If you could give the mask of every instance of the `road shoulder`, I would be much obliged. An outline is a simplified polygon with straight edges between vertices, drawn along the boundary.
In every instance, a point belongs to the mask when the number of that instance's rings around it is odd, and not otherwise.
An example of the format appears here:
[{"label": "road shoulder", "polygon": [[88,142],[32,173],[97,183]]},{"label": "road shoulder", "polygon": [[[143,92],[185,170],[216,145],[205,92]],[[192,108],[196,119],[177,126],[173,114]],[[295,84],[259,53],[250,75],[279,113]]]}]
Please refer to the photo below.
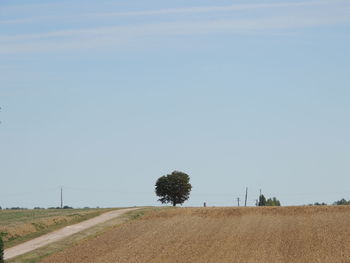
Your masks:
[{"label": "road shoulder", "polygon": [[[68,247],[82,240],[92,237],[119,225],[125,222],[140,216],[146,211],[153,208],[132,208],[130,209],[125,209],[108,212],[102,215],[74,225],[66,227],[62,229],[32,240],[11,248],[5,251],[6,262],[10,263],[17,262],[38,262],[39,259]],[[58,231],[66,233],[70,232],[71,234],[66,235],[56,239]],[[113,216],[105,216],[112,212],[115,212]],[[47,240],[46,243],[40,243],[41,239]],[[36,247],[39,242],[40,246]],[[84,228],[81,224],[83,224]]]}]

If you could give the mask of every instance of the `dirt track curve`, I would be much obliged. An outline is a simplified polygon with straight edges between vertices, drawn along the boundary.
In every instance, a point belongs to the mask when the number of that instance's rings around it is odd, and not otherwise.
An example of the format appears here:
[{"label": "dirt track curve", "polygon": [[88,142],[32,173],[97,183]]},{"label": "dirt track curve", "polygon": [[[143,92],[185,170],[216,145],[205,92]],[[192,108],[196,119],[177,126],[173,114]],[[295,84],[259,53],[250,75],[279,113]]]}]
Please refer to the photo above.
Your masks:
[{"label": "dirt track curve", "polygon": [[47,234],[18,245],[5,250],[4,253],[4,258],[9,259],[26,253],[34,250],[62,239],[89,228],[101,223],[105,222],[109,220],[122,215],[130,211],[137,209],[138,208],[129,208],[127,209],[123,209],[107,212],[101,215],[91,219],[72,225],[68,226],[56,231]]}]

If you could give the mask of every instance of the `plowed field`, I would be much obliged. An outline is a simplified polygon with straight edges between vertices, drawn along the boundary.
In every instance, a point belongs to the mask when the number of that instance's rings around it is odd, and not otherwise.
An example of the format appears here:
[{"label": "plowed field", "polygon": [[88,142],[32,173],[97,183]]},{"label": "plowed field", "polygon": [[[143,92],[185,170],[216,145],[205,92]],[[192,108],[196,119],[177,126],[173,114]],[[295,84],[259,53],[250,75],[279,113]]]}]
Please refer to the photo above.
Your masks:
[{"label": "plowed field", "polygon": [[263,263],[283,262],[308,263],[319,262],[330,263],[334,262],[345,263],[350,263],[350,207],[346,206],[336,207],[305,207],[223,208],[180,208],[163,210],[152,212],[141,218],[125,224],[92,239],[86,240],[68,249],[43,259],[43,262],[51,263],[58,262],[86,263],[137,262],[236,262],[247,263],[256,262]]}]

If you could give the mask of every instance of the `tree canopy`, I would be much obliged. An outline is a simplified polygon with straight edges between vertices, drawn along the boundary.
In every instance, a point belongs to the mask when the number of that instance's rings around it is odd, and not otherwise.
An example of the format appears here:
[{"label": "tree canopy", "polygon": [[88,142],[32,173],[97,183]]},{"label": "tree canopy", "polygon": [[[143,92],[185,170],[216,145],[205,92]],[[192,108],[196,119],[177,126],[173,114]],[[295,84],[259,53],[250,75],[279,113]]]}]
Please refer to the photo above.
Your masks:
[{"label": "tree canopy", "polygon": [[260,195],[259,198],[258,206],[281,206],[281,204],[279,200],[275,197],[266,199],[264,195]]},{"label": "tree canopy", "polygon": [[350,199],[348,202],[346,199],[342,198],[342,199],[335,202],[334,201],[334,205],[350,205]]},{"label": "tree canopy", "polygon": [[266,206],[281,206],[280,201],[275,197],[267,199],[266,204]]},{"label": "tree canopy", "polygon": [[266,204],[266,200],[265,196],[261,194],[259,197],[258,206],[265,206]]},{"label": "tree canopy", "polygon": [[170,174],[162,176],[156,181],[155,188],[156,195],[160,197],[158,200],[162,203],[171,203],[174,207],[178,204],[182,204],[189,199],[190,192],[192,187],[189,181],[191,177],[185,173],[179,171],[175,171]]}]

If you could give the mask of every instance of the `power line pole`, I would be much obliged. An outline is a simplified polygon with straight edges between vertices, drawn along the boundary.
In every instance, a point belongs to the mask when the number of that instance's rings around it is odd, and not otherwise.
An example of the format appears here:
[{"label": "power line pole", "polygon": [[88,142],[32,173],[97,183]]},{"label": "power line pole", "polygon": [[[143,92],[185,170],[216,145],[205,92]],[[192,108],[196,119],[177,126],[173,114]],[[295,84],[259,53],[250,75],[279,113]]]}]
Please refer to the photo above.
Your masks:
[{"label": "power line pole", "polygon": [[248,187],[246,187],[245,200],[245,208],[247,205],[247,201],[248,191]]},{"label": "power line pole", "polygon": [[240,199],[241,198],[237,197],[238,207],[240,206]]},{"label": "power line pole", "polygon": [[63,188],[61,185],[61,210],[63,207]]}]

